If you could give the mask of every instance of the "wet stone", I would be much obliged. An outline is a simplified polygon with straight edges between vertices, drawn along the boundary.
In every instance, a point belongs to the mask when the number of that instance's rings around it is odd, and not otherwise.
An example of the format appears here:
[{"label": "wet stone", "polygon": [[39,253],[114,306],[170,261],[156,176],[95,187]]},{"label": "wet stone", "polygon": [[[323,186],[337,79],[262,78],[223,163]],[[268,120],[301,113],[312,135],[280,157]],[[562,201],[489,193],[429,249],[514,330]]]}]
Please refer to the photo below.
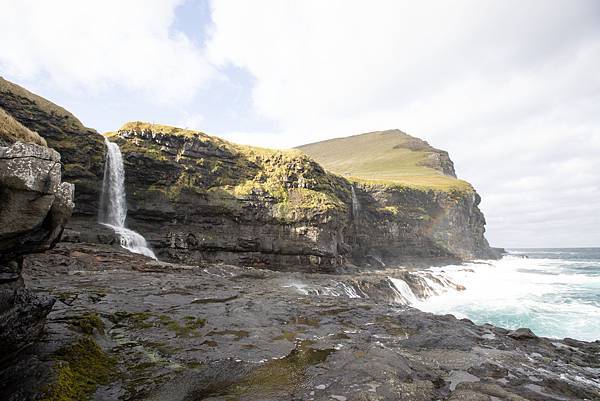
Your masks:
[{"label": "wet stone", "polygon": [[[321,274],[292,274],[224,266],[163,266],[142,257],[114,251],[110,245],[60,244],[53,251],[27,258],[23,271],[31,292],[41,296],[51,293],[60,298],[49,315],[45,339],[35,344],[9,369],[0,370],[0,399],[32,400],[45,389],[56,385],[55,364],[60,358],[57,350],[72,349],[80,338],[92,338],[108,361],[114,360],[119,374],[96,380],[89,399],[182,401],[193,400],[399,400],[417,401],[450,400],[600,400],[600,344],[571,340],[517,339],[507,331],[489,325],[479,326],[448,316],[436,316],[378,298],[352,298],[344,295],[306,294],[297,289],[322,286],[332,278]],[[15,398],[15,382],[28,383],[28,389]],[[290,279],[301,286],[290,286]],[[88,258],[92,253],[103,257]]]}]

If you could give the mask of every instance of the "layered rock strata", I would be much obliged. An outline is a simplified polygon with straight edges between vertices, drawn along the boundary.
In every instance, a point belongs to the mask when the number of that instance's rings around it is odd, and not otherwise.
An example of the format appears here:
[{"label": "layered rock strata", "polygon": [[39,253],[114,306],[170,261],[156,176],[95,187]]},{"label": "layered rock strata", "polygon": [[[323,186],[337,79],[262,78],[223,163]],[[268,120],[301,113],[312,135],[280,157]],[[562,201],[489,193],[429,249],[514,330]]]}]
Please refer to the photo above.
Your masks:
[{"label": "layered rock strata", "polygon": [[457,186],[442,190],[415,188],[402,185],[355,182],[325,171],[321,166],[299,151],[272,151],[235,145],[203,133],[141,123],[129,123],[111,137],[121,146],[125,162],[130,224],[149,240],[162,258],[186,263],[217,262],[281,269],[296,268],[328,271],[347,264],[380,266],[424,259],[441,261],[496,257],[484,237],[485,218],[477,206],[481,199],[468,184],[456,180]]},{"label": "layered rock strata", "polygon": [[[402,154],[391,161],[400,161],[400,170],[406,168],[404,161],[419,156],[408,170],[424,168],[437,174],[424,185],[414,187],[400,183],[358,180],[329,172],[303,151],[273,151],[236,145],[198,132],[144,123],[129,123],[110,138],[121,146],[124,158],[129,215],[127,224],[147,238],[162,259],[190,263],[227,263],[278,269],[298,269],[330,271],[349,264],[378,267],[428,259],[427,263],[496,257],[484,238],[485,220],[478,206],[480,198],[468,183],[455,179],[454,166],[446,152],[433,148],[423,141],[396,130],[367,134],[364,139],[374,143],[383,143]],[[114,234],[96,222],[106,150],[102,137],[94,131],[84,127],[72,114],[48,101],[10,82],[0,79],[0,108],[26,127],[39,133],[49,145],[61,153],[64,178],[75,184],[76,207],[65,236],[70,241],[117,243]]]}]

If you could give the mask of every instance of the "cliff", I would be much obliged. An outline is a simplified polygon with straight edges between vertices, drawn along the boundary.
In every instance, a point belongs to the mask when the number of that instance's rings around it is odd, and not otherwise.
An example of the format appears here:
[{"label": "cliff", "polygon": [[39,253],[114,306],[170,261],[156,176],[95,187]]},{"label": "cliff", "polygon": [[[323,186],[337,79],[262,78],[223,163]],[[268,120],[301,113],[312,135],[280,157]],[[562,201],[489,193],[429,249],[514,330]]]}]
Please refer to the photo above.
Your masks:
[{"label": "cliff", "polygon": [[355,196],[355,212],[353,216],[354,236],[351,240],[355,258],[374,257],[384,263],[393,263],[410,258],[434,258],[455,257],[459,259],[496,258],[499,254],[490,248],[485,237],[485,219],[478,207],[481,199],[470,184],[456,178],[453,164],[447,152],[433,147],[423,140],[411,136],[399,130],[387,130],[340,138],[305,145],[298,148],[313,158],[328,170],[345,177],[353,185]]},{"label": "cliff", "polygon": [[[446,153],[432,148],[420,140],[392,130],[381,135],[398,150],[401,143],[407,146],[406,152],[387,157],[400,165],[391,167],[383,181],[348,178],[328,172],[303,152],[312,153],[307,147],[289,151],[278,151],[237,145],[199,132],[133,121],[109,136],[120,145],[125,161],[130,225],[147,237],[162,258],[188,263],[217,262],[284,269],[297,268],[329,270],[349,263],[378,266],[427,259],[446,260],[496,257],[484,238],[484,217],[477,207],[480,198],[468,183],[455,179],[453,165]],[[409,183],[391,179],[403,169],[410,170]],[[435,171],[418,182],[414,173],[422,170]],[[379,139],[369,134],[364,138],[377,145]],[[418,153],[418,157],[404,161],[408,152]],[[352,168],[352,163],[340,163],[341,168]],[[409,163],[417,163],[418,167],[410,169]],[[358,171],[365,166],[357,164]]]},{"label": "cliff", "polygon": [[[75,205],[74,215],[79,216],[92,217],[96,215],[99,201],[103,175],[105,150],[102,136],[94,130],[84,127],[82,123],[68,111],[41,97],[23,88],[0,77],[0,109],[28,130],[38,133],[46,144],[60,153],[62,161],[62,177],[75,185]],[[4,118],[0,111],[0,119]]]},{"label": "cliff", "polygon": [[[433,148],[423,141],[396,130],[372,133],[308,145],[295,150],[281,151],[241,146],[199,132],[138,122],[126,124],[109,137],[120,145],[124,158],[129,214],[127,224],[147,238],[161,259],[189,263],[219,262],[280,269],[332,270],[343,265],[374,266],[396,264],[426,259],[443,262],[496,256],[484,238],[484,217],[477,207],[480,198],[469,184],[455,178],[453,163],[446,152]],[[65,237],[68,241],[116,243],[112,231],[96,223],[106,151],[102,136],[84,126],[66,110],[10,82],[0,79],[0,107],[6,115],[40,137],[62,155],[62,177],[75,184],[75,209]]]},{"label": "cliff", "polygon": [[120,145],[124,160],[129,211],[128,220],[131,227],[144,234],[158,252],[159,257],[188,263],[215,262],[282,268],[299,267],[332,268],[341,264],[344,244],[343,233],[349,215],[350,189],[345,180],[326,173],[321,166],[299,151],[279,151],[241,146],[199,132],[143,123],[128,123],[110,137]]},{"label": "cliff", "polygon": [[[48,250],[58,242],[73,208],[73,185],[65,182],[61,182],[60,161],[59,153],[47,147],[35,143],[44,143],[36,133],[29,130],[10,118],[6,114],[0,113],[0,326],[0,354],[3,360],[38,337],[43,328],[46,316],[50,311],[54,302],[52,298],[37,295],[26,289],[22,276],[23,256]],[[25,143],[17,140],[30,140],[34,143]]]}]

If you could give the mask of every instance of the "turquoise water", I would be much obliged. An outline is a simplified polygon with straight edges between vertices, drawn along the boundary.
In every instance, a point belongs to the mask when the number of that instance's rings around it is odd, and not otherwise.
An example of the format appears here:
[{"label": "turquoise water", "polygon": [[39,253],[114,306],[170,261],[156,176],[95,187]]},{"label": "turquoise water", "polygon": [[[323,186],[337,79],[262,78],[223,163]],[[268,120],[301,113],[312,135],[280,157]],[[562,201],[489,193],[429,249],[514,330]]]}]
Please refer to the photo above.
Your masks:
[{"label": "turquoise water", "polygon": [[451,313],[459,317],[466,317],[479,324],[488,323],[511,329],[529,326],[537,335],[558,338],[568,337],[591,341],[600,339],[600,248],[564,249],[509,249],[509,255],[498,261],[480,261],[458,266],[446,266],[442,268],[431,268],[434,272],[466,287],[464,291],[450,291],[415,304],[417,308],[436,313]]}]

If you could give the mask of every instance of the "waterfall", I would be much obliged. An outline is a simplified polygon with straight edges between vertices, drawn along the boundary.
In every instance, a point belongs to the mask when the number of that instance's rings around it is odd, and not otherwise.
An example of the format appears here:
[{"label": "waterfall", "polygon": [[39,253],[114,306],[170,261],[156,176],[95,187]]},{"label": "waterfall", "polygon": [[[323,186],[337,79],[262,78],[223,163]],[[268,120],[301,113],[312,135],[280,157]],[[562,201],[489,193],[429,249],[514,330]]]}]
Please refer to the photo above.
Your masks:
[{"label": "waterfall", "polygon": [[355,190],[354,185],[351,185],[352,202],[352,206],[353,218],[356,221],[357,218],[361,208],[361,206],[356,194]]},{"label": "waterfall", "polygon": [[155,255],[148,245],[144,237],[138,233],[125,227],[125,223],[127,212],[126,196],[124,182],[124,168],[122,156],[119,146],[115,143],[110,142],[107,138],[104,138],[107,150],[99,212],[98,217],[99,223],[107,226],[113,229],[119,238],[121,246],[129,251],[147,256],[157,260]]}]

